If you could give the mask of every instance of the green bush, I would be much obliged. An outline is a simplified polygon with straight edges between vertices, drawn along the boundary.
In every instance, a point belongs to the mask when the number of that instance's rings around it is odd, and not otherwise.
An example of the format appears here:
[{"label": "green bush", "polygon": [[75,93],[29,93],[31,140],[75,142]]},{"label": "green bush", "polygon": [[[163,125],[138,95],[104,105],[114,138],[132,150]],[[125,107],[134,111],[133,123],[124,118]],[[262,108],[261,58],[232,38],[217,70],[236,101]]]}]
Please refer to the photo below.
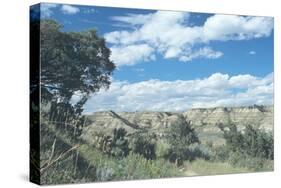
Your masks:
[{"label": "green bush", "polygon": [[193,158],[190,159],[193,160],[194,160],[198,158],[199,159],[210,160],[210,154],[209,150],[202,145],[197,145],[193,147],[192,146],[190,150],[192,154]]},{"label": "green bush", "polygon": [[224,125],[220,124],[219,127],[223,132],[226,141],[226,145],[219,148],[215,151],[216,158],[222,161],[228,160],[232,165],[237,166],[242,166],[256,171],[266,169],[270,169],[271,165],[268,161],[272,161],[274,157],[274,148],[273,137],[272,133],[268,133],[264,131],[249,125],[246,126],[243,132],[238,130],[235,124],[229,123],[228,125]]},{"label": "green bush", "polygon": [[95,181],[109,181],[113,179],[114,177],[114,169],[112,167],[105,165],[104,166],[100,166],[96,168]]},{"label": "green bush", "polygon": [[245,130],[244,133],[243,138],[245,151],[249,156],[254,157],[260,158],[273,160],[274,156],[274,144],[273,137],[272,133],[268,133],[262,130],[260,130],[248,125]]},{"label": "green bush", "polygon": [[97,137],[99,138],[95,146],[95,147],[101,151],[105,154],[119,158],[120,158],[124,157],[128,155],[130,150],[128,141],[126,137],[127,133],[125,129],[121,128],[119,129],[114,129],[113,132],[113,136],[108,135],[98,134]]},{"label": "green bush", "polygon": [[120,128],[118,129],[114,129],[113,134],[113,138],[111,144],[111,154],[116,157],[120,158],[124,157],[128,155],[130,150],[129,151],[129,147],[128,140],[125,138],[127,133],[125,129],[124,128]]},{"label": "green bush", "polygon": [[97,150],[94,152],[92,152],[92,155],[88,157],[93,159],[93,163],[92,165],[96,167],[95,175],[92,177],[93,181],[99,181],[122,180],[142,179],[153,178],[174,177],[180,175],[175,165],[163,159],[148,160],[141,155],[140,154],[136,154],[132,152],[127,156],[123,158],[119,159],[111,156],[102,156],[105,154],[97,153],[95,152],[101,152]]},{"label": "green bush", "polygon": [[146,134],[136,134],[132,140],[130,147],[131,147],[131,151],[135,153],[135,154],[139,154],[143,156],[144,158],[149,159],[155,159],[156,157],[156,152],[155,154],[156,147],[154,137],[150,135]]},{"label": "green bush", "polygon": [[251,157],[246,154],[236,152],[234,153],[230,153],[228,162],[229,161],[231,165],[239,167],[245,167],[252,170],[257,171],[263,171],[269,169],[270,169],[270,167],[267,159],[259,157]]},{"label": "green bush", "polygon": [[159,158],[163,158],[163,159],[167,158],[167,157],[169,154],[170,149],[171,149],[169,144],[163,141],[158,141],[156,144],[156,157]]},{"label": "green bush", "polygon": [[[149,160],[145,159],[142,155],[132,153],[122,160],[122,170],[120,174],[116,174],[116,178],[119,179],[141,179],[154,178],[171,177],[179,175],[175,166],[172,164],[168,162],[163,159]],[[120,173],[120,168],[119,171]]]},{"label": "green bush", "polygon": [[196,158],[196,154],[192,148],[195,144],[199,143],[199,139],[195,131],[191,126],[190,122],[187,122],[185,118],[182,116],[180,116],[179,121],[174,122],[170,127],[167,132],[167,140],[170,146],[169,156],[169,160],[173,162],[176,162],[177,165],[181,165],[184,160],[193,160]]},{"label": "green bush", "polygon": [[212,150],[211,160],[216,161],[226,162],[229,159],[230,153],[226,146],[222,145],[224,146],[213,147]]},{"label": "green bush", "polygon": [[262,158],[266,159],[273,160],[274,152],[274,148],[273,137],[272,133],[268,133],[264,131],[249,125],[247,125],[244,131],[244,132],[238,130],[235,124],[229,124],[225,126],[221,125],[219,126],[222,131],[223,131],[227,149],[228,150],[233,153],[237,152],[254,158]]}]

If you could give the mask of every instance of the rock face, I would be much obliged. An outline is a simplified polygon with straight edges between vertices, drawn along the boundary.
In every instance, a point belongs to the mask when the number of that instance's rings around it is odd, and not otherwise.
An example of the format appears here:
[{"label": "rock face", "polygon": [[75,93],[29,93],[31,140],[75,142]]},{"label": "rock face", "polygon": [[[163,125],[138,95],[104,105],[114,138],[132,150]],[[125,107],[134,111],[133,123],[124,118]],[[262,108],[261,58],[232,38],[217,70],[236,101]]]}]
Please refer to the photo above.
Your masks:
[{"label": "rock face", "polygon": [[217,125],[219,123],[227,124],[228,122],[232,122],[236,124],[239,130],[243,130],[246,125],[251,125],[259,128],[264,130],[268,132],[273,130],[273,106],[252,106],[248,107],[243,107],[223,108],[225,107],[202,109],[193,109],[183,113],[186,118],[192,122],[192,124],[196,129],[202,141],[204,142],[210,141],[214,144],[220,145],[220,144],[224,143],[224,138],[223,140],[222,134]]},{"label": "rock face", "polygon": [[128,135],[133,134],[138,131],[146,131],[150,133],[155,133],[160,138],[162,137],[166,128],[176,123],[180,123],[183,119],[190,122],[197,132],[199,137],[202,142],[211,142],[216,145],[224,144],[224,140],[222,134],[217,125],[219,123],[225,123],[232,122],[236,124],[241,131],[248,124],[258,127],[267,131],[273,131],[273,106],[251,106],[249,107],[234,107],[202,108],[192,109],[182,113],[178,112],[120,112],[117,113],[112,111],[98,112],[87,116],[87,119],[92,123],[84,128],[82,136],[85,140],[91,140],[97,133],[106,134],[111,134],[113,129],[118,128],[123,128],[127,130]]},{"label": "rock face", "polygon": [[207,124],[214,125],[218,123],[226,123],[230,121],[236,124],[241,127],[246,126],[244,125],[250,124],[266,130],[269,131],[273,129],[273,106],[267,107],[254,106],[252,107],[247,107],[225,108],[219,108],[197,109],[193,109],[183,113],[185,117],[193,122],[194,126],[199,126],[203,124]]}]

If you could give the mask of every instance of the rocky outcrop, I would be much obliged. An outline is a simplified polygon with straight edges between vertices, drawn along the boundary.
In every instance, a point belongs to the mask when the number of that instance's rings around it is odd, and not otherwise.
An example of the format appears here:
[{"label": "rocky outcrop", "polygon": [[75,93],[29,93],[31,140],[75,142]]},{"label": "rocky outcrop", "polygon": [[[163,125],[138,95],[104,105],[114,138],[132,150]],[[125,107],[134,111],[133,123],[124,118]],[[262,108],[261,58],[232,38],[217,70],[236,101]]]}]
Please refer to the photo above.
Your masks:
[{"label": "rocky outcrop", "polygon": [[222,107],[204,109],[204,108],[193,109],[183,113],[186,118],[192,122],[192,124],[196,129],[200,137],[203,142],[207,142],[208,141],[218,145],[219,145],[225,142],[222,136],[222,132],[218,128],[217,124],[221,123],[226,124],[229,122],[232,122],[236,124],[239,130],[243,130],[246,125],[251,125],[259,128],[264,130],[268,132],[273,130],[273,106],[258,106],[254,106],[244,107],[234,107],[230,108]]},{"label": "rocky outcrop", "polygon": [[237,124],[238,128],[242,130],[248,124],[258,127],[267,131],[273,131],[273,106],[252,106],[248,107],[228,107],[206,108],[202,108],[192,109],[185,112],[150,112],[146,111],[142,112],[119,112],[117,113],[112,111],[96,112],[86,118],[92,123],[83,129],[82,137],[87,140],[91,139],[96,133],[107,134],[111,134],[113,129],[118,128],[125,128],[129,135],[139,131],[147,131],[151,133],[154,133],[160,137],[163,135],[166,128],[185,119],[186,121],[190,121],[192,125],[196,130],[202,142],[211,142],[214,144],[222,144],[224,141],[222,134],[217,125],[219,123],[224,123],[232,122]]},{"label": "rocky outcrop", "polygon": [[186,118],[192,121],[194,126],[201,126],[202,124],[213,125],[220,123],[226,123],[230,121],[236,124],[241,128],[248,124],[250,124],[269,131],[273,129],[273,107],[271,106],[264,107],[260,106],[253,106],[249,107],[241,107],[229,108],[223,107],[203,109],[193,109],[183,113]]}]

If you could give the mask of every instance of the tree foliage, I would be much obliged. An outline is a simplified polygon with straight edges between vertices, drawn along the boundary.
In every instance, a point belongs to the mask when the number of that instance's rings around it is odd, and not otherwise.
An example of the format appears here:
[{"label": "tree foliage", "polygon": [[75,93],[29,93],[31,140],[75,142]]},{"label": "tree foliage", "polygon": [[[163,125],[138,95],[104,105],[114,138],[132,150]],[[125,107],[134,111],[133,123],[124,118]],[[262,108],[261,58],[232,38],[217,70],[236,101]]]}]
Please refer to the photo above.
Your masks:
[{"label": "tree foliage", "polygon": [[132,150],[134,153],[142,155],[145,159],[152,160],[156,158],[156,151],[155,136],[146,134],[136,134],[132,140],[131,146]]},{"label": "tree foliage", "polygon": [[191,126],[191,124],[188,120],[187,122],[184,117],[180,117],[180,121],[178,121],[171,125],[171,126],[167,132],[167,139],[171,149],[170,152],[169,157],[171,161],[175,161],[179,166],[181,164],[183,160],[192,160],[196,157],[194,151],[192,147],[193,144],[199,143],[199,139],[195,131]]},{"label": "tree foliage", "polygon": [[46,108],[46,111],[42,110],[42,114],[50,121],[60,123],[58,124],[70,125],[68,130],[73,129],[75,133],[79,133],[79,131],[86,121],[82,116],[83,108],[90,94],[98,91],[102,88],[108,88],[110,84],[110,77],[116,66],[110,61],[110,50],[106,46],[105,40],[101,37],[98,36],[96,30],[92,29],[86,31],[76,32],[65,32],[60,24],[53,20],[35,20],[31,24],[31,28],[40,32],[40,83],[32,83],[32,88],[40,88],[42,109]]},{"label": "tree foliage", "polygon": [[123,128],[115,128],[112,135],[113,136],[109,135],[100,134],[98,137],[100,137],[98,141],[95,146],[96,147],[104,153],[108,155],[113,156],[118,158],[122,158],[128,155],[130,150],[128,141],[126,137],[127,133],[125,129]]},{"label": "tree foliage", "polygon": [[90,30],[82,32],[62,32],[62,26],[53,20],[42,20],[40,24],[40,37],[41,49],[40,53],[41,59],[41,80],[40,84],[42,92],[43,99],[50,100],[50,99],[62,101],[66,103],[70,101],[74,94],[79,94],[80,99],[77,105],[82,105],[85,103],[88,96],[91,92],[97,92],[100,88],[109,86],[110,82],[110,76],[115,67],[115,65],[109,60],[110,50],[106,47],[104,39],[97,36],[96,30]]},{"label": "tree foliage", "polygon": [[121,158],[126,156],[128,155],[130,150],[129,148],[129,144],[127,139],[126,138],[127,133],[125,129],[124,128],[120,128],[118,129],[114,129],[113,133],[113,137],[111,147],[112,148],[111,153],[113,156]]},{"label": "tree foliage", "polygon": [[[265,131],[254,127],[248,124],[242,132],[238,130],[236,124],[230,123],[226,125],[220,124],[219,127],[223,132],[223,135],[226,141],[225,149],[228,154],[228,158],[235,158],[236,162],[239,162],[239,160],[244,160],[247,158],[258,160],[256,159],[267,160],[274,160],[274,144],[273,137],[272,133],[265,132]],[[241,157],[234,157],[239,156]]]}]

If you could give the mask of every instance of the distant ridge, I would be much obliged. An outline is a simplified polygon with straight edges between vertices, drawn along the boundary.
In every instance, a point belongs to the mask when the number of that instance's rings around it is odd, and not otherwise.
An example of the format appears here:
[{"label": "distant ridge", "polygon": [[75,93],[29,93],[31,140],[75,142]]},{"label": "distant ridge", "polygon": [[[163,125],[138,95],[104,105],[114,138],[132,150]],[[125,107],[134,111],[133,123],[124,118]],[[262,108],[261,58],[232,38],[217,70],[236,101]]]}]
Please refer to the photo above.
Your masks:
[{"label": "distant ridge", "polygon": [[184,112],[156,112],[152,111],[126,112],[120,112],[108,111],[96,112],[90,115],[87,115],[87,119],[92,123],[84,128],[82,136],[85,140],[90,140],[98,132],[105,134],[111,134],[113,129],[118,128],[123,128],[130,134],[141,130],[152,133],[152,132],[161,137],[166,128],[176,123],[181,123],[182,120],[190,121],[197,132],[202,141],[211,141],[219,144],[223,143],[222,134],[217,125],[218,123],[222,123],[226,124],[230,121],[237,124],[238,128],[242,129],[249,124],[257,127],[266,131],[273,131],[273,106],[263,106],[253,105],[255,106],[231,107],[198,108],[191,109]]}]

